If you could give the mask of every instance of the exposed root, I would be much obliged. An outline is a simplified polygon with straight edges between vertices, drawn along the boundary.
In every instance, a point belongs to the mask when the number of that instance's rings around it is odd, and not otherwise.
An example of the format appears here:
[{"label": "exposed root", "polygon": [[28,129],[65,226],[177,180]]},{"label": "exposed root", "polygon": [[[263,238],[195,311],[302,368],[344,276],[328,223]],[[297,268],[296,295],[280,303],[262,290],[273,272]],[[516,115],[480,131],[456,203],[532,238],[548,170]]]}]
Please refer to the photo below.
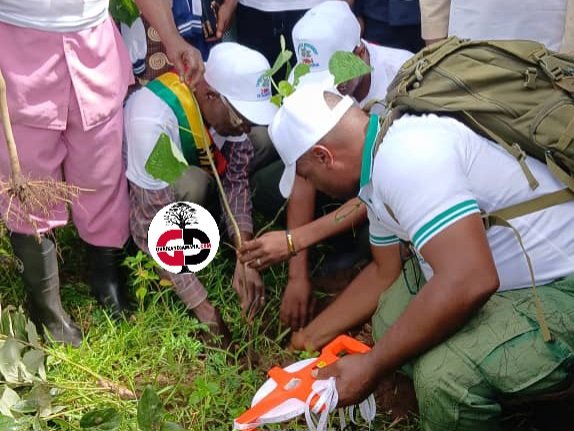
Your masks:
[{"label": "exposed root", "polygon": [[64,182],[52,179],[28,179],[21,176],[12,176],[9,181],[0,181],[0,195],[6,196],[7,204],[6,213],[4,214],[5,220],[17,223],[27,223],[33,226],[37,231],[37,219],[40,217],[48,217],[56,205],[61,204],[70,204],[77,198],[81,192],[90,191]]}]

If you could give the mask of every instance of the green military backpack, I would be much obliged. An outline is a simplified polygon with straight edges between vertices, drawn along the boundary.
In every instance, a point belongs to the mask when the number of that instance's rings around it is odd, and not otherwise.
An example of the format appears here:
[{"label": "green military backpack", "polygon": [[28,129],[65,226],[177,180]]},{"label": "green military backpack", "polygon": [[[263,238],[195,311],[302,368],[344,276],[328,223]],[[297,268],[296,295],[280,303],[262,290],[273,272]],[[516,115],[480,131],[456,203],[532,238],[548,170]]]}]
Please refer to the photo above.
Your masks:
[{"label": "green military backpack", "polygon": [[[404,64],[389,87],[385,102],[387,113],[378,139],[379,143],[394,120],[404,112],[445,114],[455,117],[477,132],[488,137],[505,148],[519,162],[532,190],[536,189],[538,182],[524,161],[528,155],[545,162],[550,170],[566,187],[562,190],[483,215],[485,226],[499,225],[513,229],[525,255],[535,289],[533,268],[518,232],[508,220],[574,199],[574,57],[559,54],[534,41],[470,41],[452,37],[423,49]],[[551,339],[539,298],[535,293],[537,313],[545,339]]]},{"label": "green military backpack", "polygon": [[470,41],[452,37],[425,48],[404,64],[389,87],[385,104],[389,112],[386,124],[387,128],[397,116],[404,112],[448,114],[457,118],[476,131],[490,138],[505,148],[520,164],[533,190],[539,185],[525,162],[526,155],[532,156],[546,163],[555,176],[570,189],[550,198],[523,207],[520,214],[510,214],[512,218],[569,200],[574,198],[574,115],[574,58],[550,51],[538,42],[513,40],[507,41]]}]

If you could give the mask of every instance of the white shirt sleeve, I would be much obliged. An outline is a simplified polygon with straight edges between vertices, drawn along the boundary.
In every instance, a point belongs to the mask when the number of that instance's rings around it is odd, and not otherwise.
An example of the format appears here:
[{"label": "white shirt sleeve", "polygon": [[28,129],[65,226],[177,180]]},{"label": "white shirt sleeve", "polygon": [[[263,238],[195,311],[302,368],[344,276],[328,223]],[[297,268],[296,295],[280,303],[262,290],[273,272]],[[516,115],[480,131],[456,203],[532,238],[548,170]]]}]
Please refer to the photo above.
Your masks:
[{"label": "white shirt sleeve", "polygon": [[124,122],[125,140],[127,160],[126,175],[129,180],[144,189],[155,190],[166,188],[168,184],[149,175],[145,168],[148,159],[154,148],[161,133],[166,133],[177,148],[181,149],[177,119],[167,104],[146,88],[142,88],[133,94],[126,103],[124,111]]},{"label": "white shirt sleeve", "polygon": [[367,208],[368,217],[369,221],[369,241],[372,246],[378,247],[382,247],[394,245],[399,243],[399,238],[382,224],[378,220],[376,216],[373,211],[369,208]]},{"label": "white shirt sleeve", "polygon": [[471,214],[480,212],[479,208],[465,172],[465,141],[469,139],[469,134],[455,120],[433,116],[412,117],[399,120],[401,126],[391,128],[377,155],[373,177],[380,180],[376,198],[382,200],[392,211],[402,229],[406,231],[415,248],[419,251],[429,240],[454,223]]}]

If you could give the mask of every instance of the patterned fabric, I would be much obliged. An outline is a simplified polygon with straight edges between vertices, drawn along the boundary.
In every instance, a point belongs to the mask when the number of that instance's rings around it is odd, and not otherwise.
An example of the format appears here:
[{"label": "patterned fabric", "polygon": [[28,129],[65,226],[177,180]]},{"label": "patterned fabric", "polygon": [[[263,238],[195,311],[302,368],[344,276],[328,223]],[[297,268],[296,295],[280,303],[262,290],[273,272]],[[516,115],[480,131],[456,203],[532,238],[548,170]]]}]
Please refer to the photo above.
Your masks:
[{"label": "patterned fabric", "polygon": [[[222,149],[223,154],[228,163],[222,182],[231,210],[234,215],[241,232],[249,233],[253,233],[252,212],[252,204],[249,183],[249,166],[254,154],[253,145],[248,137],[244,142],[227,142]],[[233,229],[230,221],[226,215],[224,215],[225,224],[227,228],[228,237],[234,238]]]},{"label": "patterned fabric", "polygon": [[[242,142],[227,142],[223,147],[224,156],[229,162],[222,178],[223,187],[229,202],[230,207],[235,217],[241,232],[252,233],[253,227],[251,215],[252,205],[249,187],[248,168],[253,155],[253,148],[249,139]],[[177,197],[171,187],[158,190],[146,190],[130,182],[130,195],[131,207],[130,228],[133,239],[139,248],[149,254],[147,243],[147,234],[151,221],[157,212],[165,206],[176,201]],[[195,274],[173,274],[162,270],[161,276],[171,281],[176,293],[188,308],[193,309],[203,302],[207,297],[207,292]],[[228,217],[224,215],[227,232],[230,238],[234,238],[233,228]]]},{"label": "patterned fabric", "polygon": [[[149,226],[153,218],[159,210],[165,206],[176,201],[172,188],[168,187],[160,190],[148,190],[141,188],[130,182],[130,199],[131,209],[130,226],[131,234],[138,248],[144,251],[149,255],[149,250],[147,244]],[[173,284],[173,288],[175,292],[186,306],[191,310],[201,304],[207,297],[207,292],[204,287],[194,273],[175,274],[162,270],[160,272],[161,277],[167,279]]]}]

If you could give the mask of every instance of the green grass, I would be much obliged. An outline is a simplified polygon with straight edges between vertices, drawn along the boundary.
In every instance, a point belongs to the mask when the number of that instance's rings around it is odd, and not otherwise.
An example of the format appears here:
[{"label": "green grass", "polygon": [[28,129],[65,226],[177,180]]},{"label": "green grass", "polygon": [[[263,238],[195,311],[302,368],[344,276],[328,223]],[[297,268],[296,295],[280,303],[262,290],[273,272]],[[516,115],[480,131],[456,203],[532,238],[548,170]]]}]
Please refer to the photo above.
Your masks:
[{"label": "green grass", "polygon": [[[139,308],[127,321],[113,322],[91,297],[84,281],[85,265],[81,242],[72,228],[58,230],[58,241],[61,257],[62,298],[65,307],[84,330],[85,340],[81,347],[76,349],[59,345],[48,345],[47,378],[49,385],[59,390],[53,404],[62,406],[63,410],[52,415],[47,422],[47,429],[78,430],[81,417],[89,411],[112,407],[123,415],[121,430],[136,430],[137,400],[122,399],[117,390],[120,386],[140,396],[147,385],[152,385],[166,409],[166,418],[189,430],[232,430],[232,420],[250,405],[251,398],[266,378],[266,372],[271,366],[299,359],[294,355],[284,350],[289,334],[278,319],[281,291],[286,282],[285,266],[278,266],[264,274],[268,301],[264,310],[249,324],[242,316],[236,296],[231,287],[233,264],[230,253],[223,251],[199,276],[208,289],[210,300],[221,312],[232,333],[233,342],[236,347],[233,353],[204,345],[201,336],[205,329],[185,308],[169,287],[162,287],[154,279],[149,259],[136,259],[132,263],[132,289],[141,288]],[[0,304],[22,304],[24,299],[22,284],[5,234],[0,233]],[[391,420],[380,414],[377,429],[386,429]],[[304,429],[304,425],[293,423],[268,429]],[[97,382],[101,378],[114,384],[103,387]],[[406,426],[387,429],[415,429],[404,422]]]}]

